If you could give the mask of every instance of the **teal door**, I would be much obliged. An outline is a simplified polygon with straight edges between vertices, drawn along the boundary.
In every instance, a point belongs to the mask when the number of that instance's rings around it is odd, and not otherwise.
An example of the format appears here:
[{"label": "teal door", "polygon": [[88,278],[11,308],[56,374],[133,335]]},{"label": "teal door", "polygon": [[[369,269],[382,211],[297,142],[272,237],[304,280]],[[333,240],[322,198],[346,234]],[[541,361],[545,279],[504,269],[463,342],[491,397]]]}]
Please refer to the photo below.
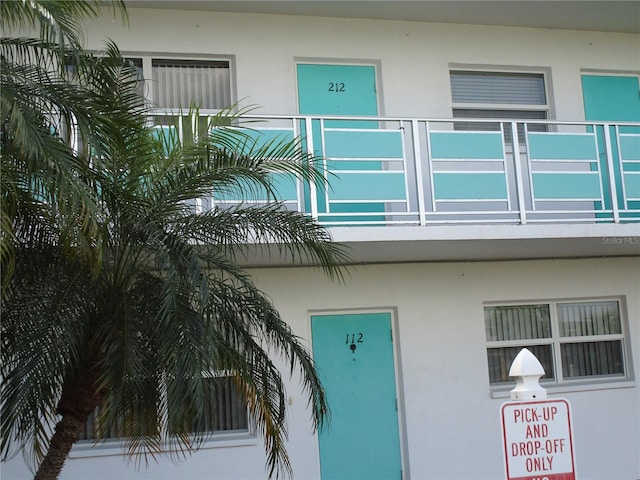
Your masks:
[{"label": "teal door", "polygon": [[[585,111],[585,119],[589,121],[608,122],[640,122],[640,79],[636,76],[582,75],[583,98]],[[624,170],[620,170],[618,146],[615,140],[615,133],[612,128],[610,133],[612,141],[612,152],[614,159],[614,170],[618,207],[624,210],[624,202],[622,196],[623,181],[629,197],[634,197],[640,196],[640,176],[636,173],[632,173],[636,167],[633,162],[626,164]],[[604,132],[599,128],[598,135],[598,142],[600,147],[601,167],[604,179],[608,180],[609,176],[605,161],[604,142]],[[635,127],[622,127],[620,131],[623,135],[640,133]],[[632,209],[640,208],[640,201],[631,201],[628,206]],[[610,198],[611,193],[605,181],[604,196]],[[633,216],[637,218],[637,214],[628,214],[622,213],[621,218]],[[606,203],[604,208],[611,208]],[[637,152],[632,156],[637,156]]]},{"label": "teal door", "polygon": [[394,359],[391,324],[391,316],[388,312],[340,315],[320,315],[311,317],[312,337],[314,358],[325,388],[331,412],[330,423],[319,432],[321,480],[393,480],[402,478]]},{"label": "teal door", "polygon": [[[299,113],[307,115],[343,116],[378,116],[378,103],[375,66],[368,65],[297,64],[297,73]],[[372,202],[358,203],[357,199],[368,199],[370,186],[361,182],[349,201],[332,198],[332,190],[318,185],[318,211],[322,213],[379,212],[384,210],[384,204]],[[341,132],[339,142],[335,141],[336,136],[327,137],[323,147],[320,122],[313,121],[314,155],[325,158],[336,152],[357,151],[360,138],[358,130]],[[328,162],[324,167],[330,172],[328,182],[342,171],[381,170],[380,161],[349,160],[351,154],[338,154],[341,160]],[[333,120],[324,122],[324,129],[374,129],[378,127],[378,123],[374,121],[358,120]],[[341,221],[362,220],[364,217],[342,216]],[[369,219],[381,220],[378,216]],[[331,220],[321,216],[320,220]]]},{"label": "teal door", "polygon": [[[297,64],[299,112],[303,114],[333,115],[376,116],[378,113],[375,70],[374,66],[361,65]],[[340,122],[341,126],[354,126],[354,122]]]},{"label": "teal door", "polygon": [[640,91],[639,78],[635,76],[614,76],[582,75],[583,94],[586,120],[601,121],[625,121],[636,122],[640,121]]}]

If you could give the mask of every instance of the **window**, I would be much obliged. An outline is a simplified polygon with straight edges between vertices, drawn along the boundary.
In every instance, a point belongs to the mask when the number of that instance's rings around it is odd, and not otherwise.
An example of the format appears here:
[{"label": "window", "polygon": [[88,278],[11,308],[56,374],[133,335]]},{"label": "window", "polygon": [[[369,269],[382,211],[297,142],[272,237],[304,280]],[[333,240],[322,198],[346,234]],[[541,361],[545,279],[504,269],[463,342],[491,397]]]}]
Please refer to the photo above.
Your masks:
[{"label": "window", "polygon": [[147,58],[129,58],[140,70],[147,83],[146,93],[150,100],[159,108],[188,110],[192,104],[203,110],[218,110],[228,107],[232,104],[230,64],[229,60],[206,60]]},{"label": "window", "polygon": [[182,60],[152,59],[152,76],[154,81],[155,95],[154,102],[162,108],[177,108],[188,109],[193,102],[201,109],[221,109],[231,105],[229,61],[204,61]]},{"label": "window", "polygon": [[130,57],[126,58],[135,65],[141,78],[145,96],[158,110],[173,110],[173,112],[160,112],[151,119],[154,125],[177,127],[187,136],[191,134],[194,126],[187,117],[180,118],[179,114],[188,112],[191,107],[195,106],[204,114],[199,120],[197,130],[199,134],[205,134],[208,129],[208,118],[204,115],[229,107],[233,104],[231,81],[231,60],[216,59],[212,60],[198,59],[172,58]]},{"label": "window", "polygon": [[623,323],[621,319],[620,306],[617,300],[579,302],[557,302],[511,305],[485,306],[484,310],[487,346],[487,354],[490,384],[495,386],[507,383],[511,380],[508,374],[512,361],[522,347],[526,347],[537,357],[546,372],[542,382],[559,383],[569,381],[602,378],[625,378],[627,374]]},{"label": "window", "polygon": [[[543,120],[548,118],[548,107],[544,74],[467,71],[450,71],[450,77],[454,118],[487,118],[524,120],[528,119]],[[475,130],[496,131],[501,128],[500,123],[492,123],[456,122],[454,126],[455,130]],[[529,126],[529,131],[546,131],[546,126],[542,124],[533,124]],[[524,141],[524,132],[523,125],[518,125],[520,142]],[[505,137],[507,141],[511,141],[511,129],[505,128]]]},{"label": "window", "polygon": [[[207,384],[211,396],[215,401],[216,409],[207,416],[204,423],[200,425],[193,425],[190,430],[195,433],[249,433],[249,427],[247,406],[246,402],[238,392],[230,376],[219,376],[221,377],[203,379]],[[99,408],[91,415],[79,436],[79,440],[95,440],[95,422]],[[103,438],[108,439],[123,438],[124,434],[122,426],[116,421],[115,424],[110,426]]]}]

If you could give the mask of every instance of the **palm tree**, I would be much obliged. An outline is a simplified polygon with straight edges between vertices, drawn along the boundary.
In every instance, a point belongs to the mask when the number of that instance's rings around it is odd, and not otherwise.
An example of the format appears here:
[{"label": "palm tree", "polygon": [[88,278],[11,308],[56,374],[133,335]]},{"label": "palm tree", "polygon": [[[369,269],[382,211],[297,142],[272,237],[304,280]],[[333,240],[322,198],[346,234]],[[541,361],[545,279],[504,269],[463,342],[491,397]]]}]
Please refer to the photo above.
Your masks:
[{"label": "palm tree", "polygon": [[[226,371],[247,403],[249,414],[266,441],[268,474],[291,473],[286,451],[285,394],[282,377],[267,349],[288,359],[291,370],[298,370],[307,392],[315,428],[322,423],[327,411],[324,393],[309,353],[278,313],[265,294],[257,289],[239,261],[248,249],[276,245],[293,260],[319,266],[332,278],[340,278],[346,257],[342,249],[332,242],[328,232],[304,214],[287,210],[275,200],[262,206],[242,204],[199,212],[193,201],[214,192],[250,196],[253,190],[272,192],[274,174],[310,178],[308,163],[297,142],[260,144],[240,131],[226,127],[212,128],[209,137],[182,142],[155,135],[153,129],[139,127],[121,131],[91,174],[101,215],[97,223],[102,241],[102,266],[97,275],[78,249],[60,248],[57,233],[44,228],[35,236],[18,228],[16,270],[3,298],[2,347],[3,454],[7,456],[21,449],[30,452],[39,468],[35,478],[55,478],[86,420],[99,407],[96,432],[98,439],[117,421],[130,451],[154,454],[165,451],[183,454],[198,447],[208,434],[200,428],[216,405],[210,389]],[[215,124],[229,123],[229,111],[213,119]]]},{"label": "palm tree", "polygon": [[[0,29],[15,36],[3,36],[0,40],[0,68],[1,76],[0,101],[1,186],[2,198],[0,212],[0,254],[5,285],[12,272],[15,259],[13,250],[16,220],[30,219],[43,223],[55,221],[62,227],[64,218],[69,220],[60,237],[61,243],[85,245],[84,254],[90,257],[98,252],[93,246],[100,242],[95,216],[97,212],[90,187],[84,181],[84,175],[90,167],[92,156],[101,154],[106,140],[120,124],[142,114],[142,109],[133,109],[131,97],[124,108],[99,92],[126,91],[118,64],[123,62],[116,48],[110,44],[102,57],[91,55],[81,49],[81,18],[97,16],[101,6],[109,5],[126,19],[123,1],[57,1],[29,0],[0,2]],[[18,36],[22,29],[37,33],[37,37]],[[97,269],[100,259],[94,257],[93,262]],[[75,135],[71,143],[69,136],[72,131]]]},{"label": "palm tree", "polygon": [[275,246],[291,259],[320,267],[332,278],[340,278],[346,255],[323,228],[303,214],[286,210],[277,200],[258,207],[242,203],[228,208],[196,209],[197,200],[215,193],[233,192],[237,198],[261,191],[274,196],[273,174],[309,179],[317,176],[296,142],[259,145],[239,131],[218,126],[238,120],[227,111],[213,120],[205,135],[186,140],[159,135],[145,124],[147,111],[139,95],[134,72],[124,63],[114,44],[99,58],[81,51],[75,26],[79,16],[94,14],[96,2],[0,2],[1,27],[41,26],[42,35],[38,40],[8,37],[1,40],[2,258],[4,272],[0,356],[3,460],[21,451],[37,469],[36,479],[57,478],[69,451],[90,415],[96,414],[96,439],[104,438],[109,426],[117,423],[130,452],[153,456],[161,451],[180,456],[197,448],[207,437],[207,416],[217,407],[214,392],[221,382],[220,371],[231,377],[239,393],[246,399],[249,415],[265,441],[269,476],[292,472],[286,452],[285,395],[283,380],[274,360],[279,354],[288,360],[291,371],[298,370],[307,393],[314,427],[321,425],[327,414],[326,399],[307,349],[292,332],[264,293],[258,290],[239,262],[248,249]]}]

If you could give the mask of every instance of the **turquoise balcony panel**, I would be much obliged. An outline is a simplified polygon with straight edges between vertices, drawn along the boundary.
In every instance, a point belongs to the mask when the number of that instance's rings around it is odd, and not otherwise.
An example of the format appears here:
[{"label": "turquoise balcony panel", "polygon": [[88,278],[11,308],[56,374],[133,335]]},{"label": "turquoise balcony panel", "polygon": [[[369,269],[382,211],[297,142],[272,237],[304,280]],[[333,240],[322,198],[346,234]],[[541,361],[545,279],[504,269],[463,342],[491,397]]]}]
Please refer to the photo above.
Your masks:
[{"label": "turquoise balcony panel", "polygon": [[621,154],[623,161],[640,161],[640,134],[627,134],[621,133],[619,136]]},{"label": "turquoise balcony panel", "polygon": [[384,159],[388,158],[403,159],[403,152],[402,135],[400,131],[392,130],[369,129],[367,130],[325,129],[325,156],[331,158],[341,158]]},{"label": "turquoise balcony panel", "polygon": [[[634,133],[620,133],[618,137],[619,141],[619,147],[622,176],[623,198],[624,199],[622,217],[626,219],[635,217],[634,212],[640,211],[640,134]],[[624,132],[628,130],[619,129]]]},{"label": "turquoise balcony panel", "polygon": [[237,142],[235,147],[240,153],[259,152],[271,152],[277,154],[286,154],[286,152],[291,150],[292,144],[295,139],[293,129],[271,128],[241,128],[232,129],[240,134],[232,138],[230,135],[230,140]]},{"label": "turquoise balcony panel", "polygon": [[506,179],[504,173],[479,172],[473,173],[458,173],[451,172],[447,173],[435,173],[434,178],[435,200],[492,200],[505,201],[508,199]]},{"label": "turquoise balcony panel", "polygon": [[354,201],[363,203],[372,202],[378,202],[405,201],[407,196],[405,186],[405,176],[403,172],[398,172],[378,171],[380,172],[341,172],[340,175],[330,181],[330,186],[329,197],[331,202]]},{"label": "turquoise balcony panel", "polygon": [[627,172],[624,176],[624,183],[627,200],[631,201],[635,201],[640,200],[640,172]]},{"label": "turquoise balcony panel", "polygon": [[594,133],[576,134],[544,133],[528,133],[529,156],[531,160],[585,160],[596,161],[598,157],[596,139]]},{"label": "turquoise balcony panel", "polygon": [[619,138],[620,144],[620,158],[621,158],[625,192],[627,200],[640,200],[640,134],[620,134]]},{"label": "turquoise balcony panel", "polygon": [[[263,186],[248,182],[244,182],[240,184],[240,188],[231,190],[226,192],[214,193],[213,197],[215,202],[234,203],[240,203],[244,202],[255,203],[263,203],[275,201],[286,202],[297,202],[297,180],[292,174],[284,173],[274,173],[270,174],[271,192]],[[243,192],[242,197],[237,193]]]},{"label": "turquoise balcony panel", "polygon": [[163,149],[165,154],[168,154],[171,150],[179,145],[180,138],[179,137],[177,128],[173,126],[162,125],[158,125],[153,127],[152,133],[155,139],[159,140],[162,144]]},{"label": "turquoise balcony panel", "polygon": [[431,132],[430,137],[431,153],[432,159],[502,159],[504,156],[504,144],[503,137],[501,132]]},{"label": "turquoise balcony panel", "polygon": [[153,126],[153,133],[154,137],[158,138],[162,138],[167,140],[174,135],[175,127],[163,125]]}]

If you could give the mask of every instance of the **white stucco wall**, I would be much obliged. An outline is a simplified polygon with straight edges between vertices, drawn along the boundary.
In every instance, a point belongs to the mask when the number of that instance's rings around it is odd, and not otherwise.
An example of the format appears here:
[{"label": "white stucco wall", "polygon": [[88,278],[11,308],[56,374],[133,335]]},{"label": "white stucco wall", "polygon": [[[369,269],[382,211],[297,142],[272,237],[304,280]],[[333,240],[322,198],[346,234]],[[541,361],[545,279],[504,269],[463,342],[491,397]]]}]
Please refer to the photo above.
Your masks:
[{"label": "white stucco wall", "polygon": [[184,11],[170,10],[130,9],[130,28],[105,16],[102,22],[88,27],[88,46],[98,49],[107,38],[114,40],[124,52],[165,54],[227,55],[235,57],[237,99],[246,104],[261,105],[261,114],[297,114],[295,71],[295,61],[301,59],[334,62],[374,62],[380,65],[382,114],[393,116],[451,118],[451,100],[449,78],[449,67],[484,66],[497,69],[512,68],[549,73],[548,82],[553,118],[560,120],[584,119],[580,79],[581,70],[640,73],[640,36],[631,34],[409,22]]},{"label": "white stucco wall", "polygon": [[[258,285],[268,293],[296,334],[305,339],[310,339],[310,313],[329,311],[347,312],[362,309],[390,309],[397,312],[396,329],[397,368],[403,425],[405,466],[413,479],[495,479],[503,477],[503,467],[499,410],[506,398],[492,398],[488,382],[483,301],[537,301],[611,297],[623,299],[633,372],[640,372],[640,259],[615,259],[551,260],[480,263],[438,263],[354,266],[344,284],[332,283],[316,270],[304,268],[257,269],[252,272]],[[548,388],[549,398],[564,397],[571,402],[573,416],[576,467],[580,480],[636,479],[640,474],[638,455],[640,447],[640,391],[635,378],[622,383],[590,384],[571,391]],[[214,442],[210,448],[204,449],[182,464],[176,465],[164,460],[139,471],[126,466],[122,456],[103,456],[68,459],[62,479],[97,478],[179,478],[254,479],[265,478],[262,445],[216,447]],[[290,385],[289,448],[296,479],[319,479],[318,443],[312,431],[305,399],[295,381]],[[27,478],[24,466],[18,459],[2,467],[3,478]]]}]

